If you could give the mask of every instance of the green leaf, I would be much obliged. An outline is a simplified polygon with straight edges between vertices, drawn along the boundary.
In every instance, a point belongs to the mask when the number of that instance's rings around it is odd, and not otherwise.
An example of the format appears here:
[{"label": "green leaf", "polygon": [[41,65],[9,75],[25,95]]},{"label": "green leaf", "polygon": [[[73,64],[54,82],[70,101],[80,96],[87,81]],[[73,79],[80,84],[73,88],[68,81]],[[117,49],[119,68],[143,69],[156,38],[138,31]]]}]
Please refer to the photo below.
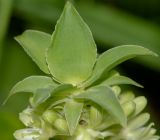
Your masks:
[{"label": "green leaf", "polygon": [[60,85],[55,88],[54,89],[51,93],[50,98],[47,99],[47,101],[46,99],[44,103],[40,104],[39,108],[42,109],[46,109],[46,108],[50,109],[56,104],[60,102],[61,103],[65,102],[65,101],[68,97],[69,96],[76,90],[77,90],[77,88],[72,86],[71,84],[62,84]]},{"label": "green leaf", "polygon": [[[97,46],[104,50],[105,49],[109,49],[109,47],[113,46],[117,46],[122,44],[126,44],[130,43],[131,44],[142,45],[151,50],[159,54],[160,54],[160,46],[159,48],[160,40],[159,42],[160,34],[160,30],[159,26],[155,25],[155,24],[132,15],[111,6],[101,3],[98,4],[96,3],[93,4],[89,2],[88,5],[85,0],[84,2],[78,5],[78,7],[80,10],[81,15],[85,18],[87,23],[90,27],[94,35],[95,40],[97,40],[100,44],[104,44]],[[139,57],[137,58],[132,60],[133,62],[149,68],[153,70],[158,71],[160,70],[160,58],[148,57]]]},{"label": "green leaf", "polygon": [[[142,45],[149,49],[153,50],[155,52],[160,53],[160,46],[159,48],[160,40],[159,42],[160,35],[160,30],[159,26],[145,20],[136,17],[132,15],[128,14],[124,11],[119,10],[111,6],[101,3],[96,3],[92,1],[88,1],[83,0],[81,3],[77,2],[76,5],[80,13],[93,32],[95,40],[101,44],[104,44],[97,46],[107,50],[111,46],[116,46],[129,43],[132,44]],[[44,27],[44,21],[51,24],[56,21],[62,10],[56,7],[62,7],[65,1],[61,2],[56,0],[56,3],[52,1],[43,1],[39,2],[39,0],[26,0],[18,2],[14,5],[14,9],[17,12],[21,11],[21,14],[23,14],[23,18],[32,22],[39,21],[37,22],[40,27]],[[134,59],[133,58],[133,62],[138,63],[153,70],[160,71],[160,58],[148,57],[142,57]],[[42,8],[44,5],[47,7]],[[55,14],[49,14],[53,12]]]},{"label": "green leaf", "polygon": [[12,88],[8,97],[5,101],[4,104],[9,98],[9,97],[17,93],[23,92],[36,93],[38,88],[39,89],[45,88],[51,86],[56,87],[57,85],[50,77],[42,76],[30,76],[19,82]]},{"label": "green leaf", "polygon": [[22,35],[15,37],[15,38],[23,48],[26,52],[39,67],[42,71],[48,74],[49,74],[48,66],[47,66],[45,58],[45,54],[46,50],[49,46],[51,42],[51,35],[48,34],[43,32],[31,30],[29,30],[25,31]]},{"label": "green leaf", "polygon": [[123,62],[129,59],[133,58],[137,56],[144,55],[152,55],[157,56],[156,54],[149,50],[143,47],[134,45],[123,45],[121,46],[120,46],[110,49],[99,56],[97,62],[93,71],[93,75],[92,76],[86,83],[87,86],[91,84],[98,79],[103,75],[106,75],[110,70],[118,65]]},{"label": "green leaf", "polygon": [[52,92],[54,88],[51,86],[50,86],[46,88],[41,88],[37,89],[37,90],[34,94],[32,99],[31,97],[31,104],[35,107],[44,102],[50,97]]},{"label": "green leaf", "polygon": [[51,98],[53,99],[49,99],[48,103],[51,102],[53,104],[58,101],[65,99],[66,99],[74,93],[74,92],[78,89],[70,84],[62,84],[60,85],[54,89],[54,90],[51,94]]},{"label": "green leaf", "polygon": [[80,103],[73,100],[71,100],[67,102],[66,103],[64,107],[64,111],[65,115],[68,125],[70,133],[70,135],[73,135],[77,127],[82,111],[83,105],[83,103]]},{"label": "green leaf", "polygon": [[118,100],[113,92],[109,87],[100,86],[98,87],[99,86],[91,88],[83,93],[82,93],[74,98],[81,99],[85,99],[90,100],[96,103],[104,109],[112,116],[123,126],[127,125],[126,124],[126,117],[122,108]]},{"label": "green leaf", "polygon": [[[69,95],[69,93],[71,93],[77,88],[75,87],[70,84],[62,84],[57,87],[55,89],[52,93],[52,96],[63,96],[63,94],[65,94]],[[59,94],[56,94],[57,93]]]},{"label": "green leaf", "polygon": [[113,76],[107,79],[101,83],[100,84],[100,85],[104,85],[105,87],[105,85],[110,86],[124,84],[128,84],[133,85],[139,87],[141,87],[142,89],[143,86],[131,79],[127,77],[118,75],[117,76]]},{"label": "green leaf", "polygon": [[47,62],[51,73],[57,80],[62,82],[63,83],[69,83],[75,85],[79,84],[84,81],[91,76],[92,70],[96,60],[96,46],[94,41],[90,30],[78,13],[71,3],[69,2],[68,1],[61,16],[57,23],[55,30],[52,37],[52,43],[48,50],[47,55]]}]

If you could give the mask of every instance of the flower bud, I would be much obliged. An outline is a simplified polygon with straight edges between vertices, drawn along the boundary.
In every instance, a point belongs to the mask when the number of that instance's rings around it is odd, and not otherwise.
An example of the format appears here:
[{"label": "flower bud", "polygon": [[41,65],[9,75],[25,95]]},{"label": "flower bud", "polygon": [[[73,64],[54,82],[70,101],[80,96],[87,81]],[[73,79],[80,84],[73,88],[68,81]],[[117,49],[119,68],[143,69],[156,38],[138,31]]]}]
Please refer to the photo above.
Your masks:
[{"label": "flower bud", "polygon": [[156,135],[154,134],[158,131],[157,130],[153,128],[152,127],[148,133],[148,135]]},{"label": "flower bud", "polygon": [[24,112],[19,113],[19,119],[23,122],[25,126],[30,127],[40,127],[41,123],[39,117],[40,116],[38,116],[34,113],[32,108],[28,108],[26,109],[22,111]]},{"label": "flower bud", "polygon": [[121,134],[123,134],[122,137],[123,139],[128,140],[140,140],[141,139],[141,135],[143,132],[144,131],[143,128],[140,128],[132,131],[130,131],[127,129]]},{"label": "flower bud", "polygon": [[127,102],[123,104],[122,103],[122,107],[126,116],[129,116],[130,115],[135,111],[136,107],[135,103],[131,101]]},{"label": "flower bud", "polygon": [[121,88],[118,86],[113,86],[112,89],[116,96],[120,96],[119,95],[121,92]]},{"label": "flower bud", "polygon": [[66,120],[60,118],[58,119],[54,122],[54,127],[61,133],[68,133],[68,126]]},{"label": "flower bud", "polygon": [[[150,123],[147,127],[143,127],[144,129],[143,133],[140,134],[143,136],[143,137],[149,135],[150,130],[151,131],[153,125],[154,127],[154,123]],[[151,133],[151,135],[152,135],[152,134]],[[153,135],[154,135],[154,134],[153,133]]]},{"label": "flower bud", "polygon": [[98,111],[98,108],[96,108],[92,106],[90,108],[90,122],[93,127],[95,127],[99,125],[102,121],[102,114],[99,109]]},{"label": "flower bud", "polygon": [[128,123],[128,128],[131,130],[137,129],[141,127],[147,123],[150,118],[150,115],[148,113],[144,113],[140,115],[135,118]]},{"label": "flower bud", "polygon": [[14,133],[14,137],[18,140],[39,140],[39,138],[42,132],[42,130],[37,128],[29,128],[25,129],[18,130]]},{"label": "flower bud", "polygon": [[58,115],[55,111],[51,110],[48,110],[44,112],[42,116],[44,120],[51,124],[55,124],[54,123],[58,117]]},{"label": "flower bud", "polygon": [[92,140],[93,138],[98,139],[103,139],[107,137],[113,136],[114,134],[112,132],[108,131],[102,131],[104,132],[94,130],[92,129],[87,129],[87,132],[93,137]]},{"label": "flower bud", "polygon": [[73,140],[95,140],[95,138],[91,136],[90,132],[88,131],[83,127],[79,127],[77,130]]},{"label": "flower bud", "polygon": [[147,103],[147,101],[145,97],[141,96],[142,97],[138,97],[133,100],[134,101],[136,105],[136,109],[134,115],[134,116],[138,114],[146,107]]},{"label": "flower bud", "polygon": [[88,134],[85,134],[77,136],[76,140],[95,140]]},{"label": "flower bud", "polygon": [[120,73],[118,71],[114,70],[110,71],[108,78],[109,76],[109,78],[115,76],[120,76]]},{"label": "flower bud", "polygon": [[135,97],[135,96],[132,92],[128,91],[130,92],[126,92],[122,94],[119,96],[120,102],[122,104],[129,101],[133,100]]},{"label": "flower bud", "polygon": [[51,138],[55,136],[56,134],[56,133],[52,126],[48,123],[47,124],[44,120],[40,120],[42,121],[42,125],[43,135],[42,134],[39,138],[39,140],[49,140],[49,138]]}]

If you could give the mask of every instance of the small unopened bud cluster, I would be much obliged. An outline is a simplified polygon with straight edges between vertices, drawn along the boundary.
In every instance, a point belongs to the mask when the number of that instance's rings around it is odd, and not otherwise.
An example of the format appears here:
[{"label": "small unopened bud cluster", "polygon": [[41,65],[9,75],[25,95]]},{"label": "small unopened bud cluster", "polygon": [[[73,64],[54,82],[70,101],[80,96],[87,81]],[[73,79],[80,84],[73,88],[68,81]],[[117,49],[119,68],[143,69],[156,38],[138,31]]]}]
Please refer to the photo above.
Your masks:
[{"label": "small unopened bud cluster", "polygon": [[[116,93],[117,96],[124,111],[126,116],[127,116],[127,126],[123,128],[119,129],[119,131],[116,130],[116,125],[115,128],[115,132],[111,130],[112,133],[116,133],[108,140],[121,140],[119,139],[128,140],[159,140],[160,138],[159,136],[155,135],[156,131],[157,130],[153,128],[154,124],[154,123],[147,124],[150,118],[150,115],[147,113],[142,113],[147,104],[147,102],[146,98],[142,96],[138,97],[134,97],[136,96],[131,92],[127,92],[120,94],[121,93]],[[108,130],[110,131],[109,128]]]},{"label": "small unopened bud cluster", "polygon": [[29,107],[19,114],[20,119],[27,128],[26,129],[18,130],[14,133],[15,138],[18,140],[48,140],[48,139],[53,137],[56,135],[62,135],[60,134],[67,135],[68,133],[68,128],[67,123],[63,116],[61,115],[57,112],[51,109],[49,109],[39,114],[37,111],[30,107]]},{"label": "small unopened bud cluster", "polygon": [[75,133],[71,137],[70,135],[67,122],[65,118],[64,111],[64,104],[61,104],[54,107],[41,112],[37,108],[29,107],[19,114],[20,119],[27,128],[25,129],[18,130],[13,134],[17,140],[49,140],[50,138],[57,137],[63,140],[97,140],[101,139],[110,140],[122,140],[120,139],[127,140],[159,140],[159,136],[155,135],[156,131],[153,127],[154,123],[147,124],[151,116],[147,113],[142,113],[143,109],[147,106],[147,102],[146,98],[142,96],[136,97],[132,92],[128,92],[122,93],[120,87],[114,86],[112,89],[118,99],[125,114],[127,118],[127,125],[124,127],[120,126],[114,119],[114,118],[101,108],[95,104],[86,103],[84,107]]}]

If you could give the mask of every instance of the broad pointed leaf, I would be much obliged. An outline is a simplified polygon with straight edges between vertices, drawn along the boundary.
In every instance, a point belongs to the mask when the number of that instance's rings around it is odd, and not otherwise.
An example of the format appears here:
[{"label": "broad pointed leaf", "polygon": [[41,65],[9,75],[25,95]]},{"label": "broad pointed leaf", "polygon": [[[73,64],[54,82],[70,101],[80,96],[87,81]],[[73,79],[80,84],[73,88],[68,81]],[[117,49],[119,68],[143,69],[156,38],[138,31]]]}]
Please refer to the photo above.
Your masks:
[{"label": "broad pointed leaf", "polygon": [[126,117],[122,108],[118,100],[113,92],[109,87],[100,86],[98,87],[99,86],[91,88],[83,93],[82,93],[74,98],[81,99],[85,99],[90,100],[96,103],[104,109],[112,116],[123,126],[127,125],[126,124]]},{"label": "broad pointed leaf", "polygon": [[56,87],[57,85],[50,77],[42,76],[30,76],[19,82],[12,88],[8,97],[5,102],[7,101],[9,97],[17,93],[23,92],[36,93],[37,89],[45,88],[51,86]]},{"label": "broad pointed leaf", "polygon": [[65,99],[72,95],[72,94],[78,89],[70,84],[62,84],[60,85],[54,89],[52,93],[51,94],[52,99],[49,100],[49,103],[50,101],[53,105],[55,101],[57,101]]},{"label": "broad pointed leaf", "polygon": [[73,135],[77,127],[82,111],[83,105],[83,103],[80,103],[73,100],[71,100],[67,102],[66,103],[64,107],[64,111],[65,115],[68,125],[70,133],[70,135]]},{"label": "broad pointed leaf", "polygon": [[107,79],[101,83],[99,84],[102,85],[110,86],[115,85],[126,84],[133,85],[139,87],[143,87],[143,86],[131,79],[125,76],[115,75],[117,76],[113,76]]},{"label": "broad pointed leaf", "polygon": [[55,89],[52,93],[52,96],[63,96],[64,93],[65,95],[68,94],[68,96],[70,92],[71,93],[77,88],[75,87],[70,84],[62,84],[57,87]]},{"label": "broad pointed leaf", "polygon": [[51,40],[51,35],[48,34],[43,32],[31,30],[29,30],[25,31],[22,35],[15,37],[15,38],[23,48],[26,52],[39,67],[42,71],[48,74],[49,74],[49,72],[46,62],[45,58],[45,54],[46,48],[48,48],[50,44]]},{"label": "broad pointed leaf", "polygon": [[51,93],[50,98],[49,98],[43,103],[38,107],[42,108],[40,109],[45,108],[43,109],[50,108],[56,104],[58,102],[62,102],[60,101],[64,102],[68,97],[68,96],[72,95],[72,94],[76,89],[77,91],[76,87],[74,87],[70,84],[62,84],[53,89],[53,91]]},{"label": "broad pointed leaf", "polygon": [[46,88],[41,88],[37,89],[33,96],[33,98],[31,98],[31,104],[35,107],[44,102],[51,96],[51,94],[55,87],[49,86]]},{"label": "broad pointed leaf", "polygon": [[78,13],[71,3],[69,2],[68,1],[61,16],[57,23],[55,30],[52,37],[52,43],[48,50],[47,55],[47,62],[51,73],[55,78],[63,83],[67,83],[75,85],[79,84],[87,79],[91,75],[93,67],[95,63],[96,59],[96,46],[94,41],[90,30]]},{"label": "broad pointed leaf", "polygon": [[129,59],[133,58],[137,56],[146,55],[152,55],[157,56],[156,54],[146,48],[140,46],[132,45],[122,45],[124,46],[119,46],[111,49],[107,51],[100,55],[95,66],[92,77],[87,81],[85,85],[87,86],[91,84],[103,75],[109,72],[110,70],[118,65],[123,62]]}]

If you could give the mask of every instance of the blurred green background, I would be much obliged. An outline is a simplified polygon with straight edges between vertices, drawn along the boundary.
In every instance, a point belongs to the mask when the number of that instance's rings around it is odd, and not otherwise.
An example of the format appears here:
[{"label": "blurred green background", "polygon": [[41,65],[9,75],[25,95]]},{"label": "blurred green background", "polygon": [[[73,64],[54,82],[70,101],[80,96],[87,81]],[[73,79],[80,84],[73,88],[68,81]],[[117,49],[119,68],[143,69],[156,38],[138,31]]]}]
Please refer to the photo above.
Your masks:
[{"label": "blurred green background", "polygon": [[[86,22],[90,27],[92,31],[98,47],[98,51],[102,52],[114,46],[125,44],[130,44],[141,45],[150,49],[160,55],[160,0],[76,0],[72,0],[77,9]],[[43,74],[27,55],[13,38],[15,36],[22,33],[25,29],[33,29],[40,30],[45,32],[52,33],[54,29],[54,26],[64,6],[65,0],[0,0],[0,105],[3,102],[12,86],[17,82],[28,76]],[[147,110],[152,114],[151,120],[156,122],[155,128],[160,128],[160,103],[159,101],[160,97],[159,93],[160,79],[160,58],[148,57],[140,57],[126,62],[117,68],[121,70],[121,72],[142,84],[146,88],[142,89],[130,87],[136,91],[137,95],[145,95],[148,100],[148,106]],[[0,140],[14,140],[12,134],[15,130],[23,127],[23,126],[18,119],[18,114],[23,108],[27,106],[28,95],[17,95],[12,97],[6,105],[0,107]]]}]

